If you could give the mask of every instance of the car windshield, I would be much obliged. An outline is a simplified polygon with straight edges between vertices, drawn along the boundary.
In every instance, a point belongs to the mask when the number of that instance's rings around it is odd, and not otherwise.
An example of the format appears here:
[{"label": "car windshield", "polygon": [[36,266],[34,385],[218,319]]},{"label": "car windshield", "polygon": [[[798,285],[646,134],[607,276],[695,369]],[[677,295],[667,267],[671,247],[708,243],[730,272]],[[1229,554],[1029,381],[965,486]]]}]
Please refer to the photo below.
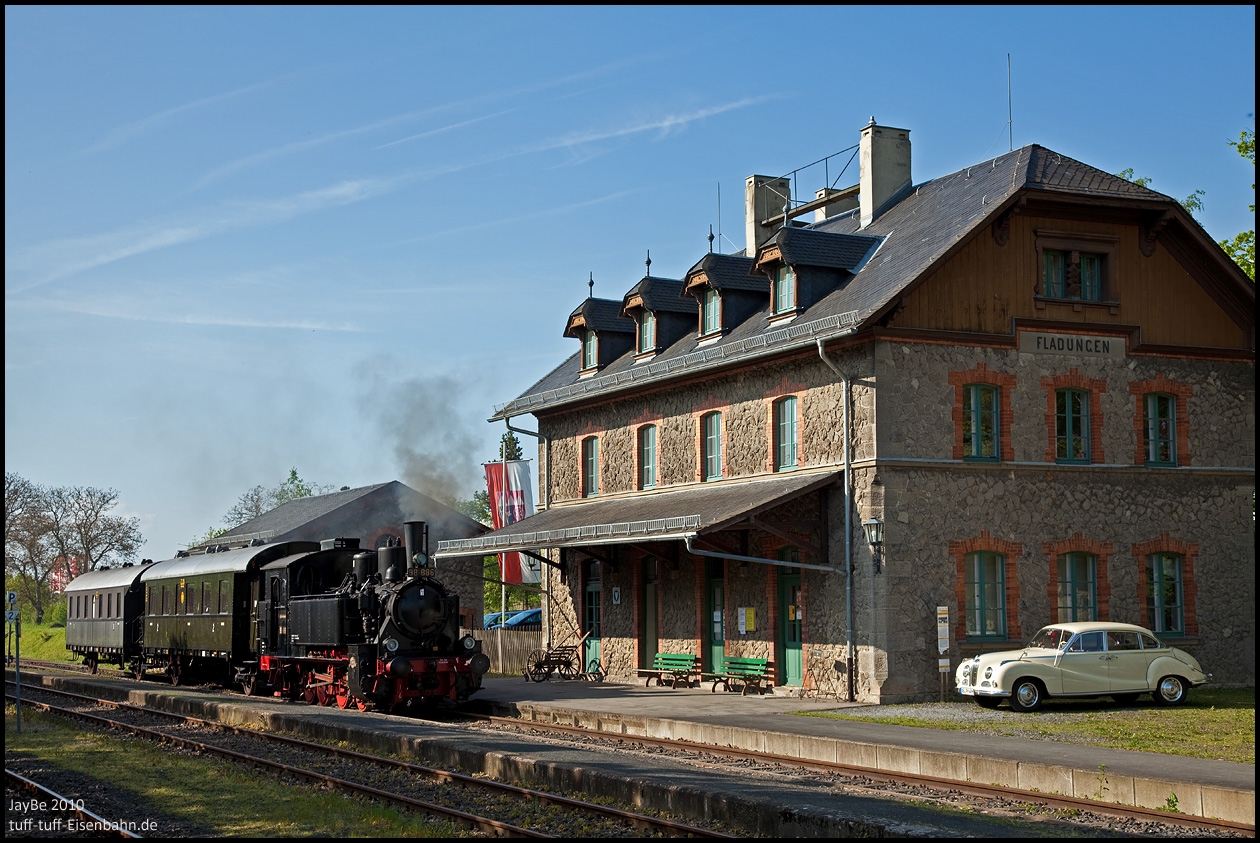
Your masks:
[{"label": "car windshield", "polygon": [[1061,628],[1045,627],[1038,632],[1031,640],[1028,646],[1031,648],[1064,649],[1072,635],[1069,631]]}]

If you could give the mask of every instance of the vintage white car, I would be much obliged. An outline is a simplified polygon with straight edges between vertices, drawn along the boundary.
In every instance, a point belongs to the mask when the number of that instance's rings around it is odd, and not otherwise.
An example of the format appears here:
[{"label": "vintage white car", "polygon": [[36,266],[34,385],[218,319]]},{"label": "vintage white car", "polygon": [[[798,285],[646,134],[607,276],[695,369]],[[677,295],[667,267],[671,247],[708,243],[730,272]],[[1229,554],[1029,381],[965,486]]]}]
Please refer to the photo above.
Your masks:
[{"label": "vintage white car", "polygon": [[1161,643],[1151,631],[1128,623],[1060,623],[1042,628],[1024,649],[982,654],[962,663],[955,673],[957,692],[975,700],[981,707],[994,708],[1007,698],[1013,711],[1036,711],[1047,697],[1083,697],[1110,696],[1123,705],[1134,702],[1141,693],[1151,693],[1157,705],[1178,705],[1184,703],[1191,687],[1201,686],[1212,678],[1203,672],[1198,661],[1186,652]]}]

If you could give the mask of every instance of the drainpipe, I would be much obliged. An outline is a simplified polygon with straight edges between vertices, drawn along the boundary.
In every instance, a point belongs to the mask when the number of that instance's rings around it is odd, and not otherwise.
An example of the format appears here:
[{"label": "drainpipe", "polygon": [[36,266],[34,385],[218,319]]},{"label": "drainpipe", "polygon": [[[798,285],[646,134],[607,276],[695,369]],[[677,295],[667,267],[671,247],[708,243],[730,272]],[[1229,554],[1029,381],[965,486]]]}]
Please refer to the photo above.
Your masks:
[{"label": "drainpipe", "polygon": [[[544,509],[550,509],[551,497],[551,465],[550,442],[546,436],[538,432],[514,427],[511,423],[510,417],[504,417],[505,425],[509,431],[532,436],[538,439],[543,449],[545,465],[544,492]],[[549,611],[549,595],[550,577],[549,566],[543,566],[542,575],[544,579],[541,590],[542,599],[544,604],[542,613],[544,638],[547,649],[551,647]],[[503,453],[504,482],[506,483],[506,448]],[[506,585],[502,586],[505,594]]]},{"label": "drainpipe", "polygon": [[819,357],[841,380],[843,391],[843,477],[845,512],[846,627],[847,654],[846,661],[848,702],[855,701],[854,683],[855,673],[854,655],[855,651],[853,617],[853,576],[852,551],[852,497],[850,425],[850,380],[827,355],[824,346],[824,341],[821,337],[816,340]]}]

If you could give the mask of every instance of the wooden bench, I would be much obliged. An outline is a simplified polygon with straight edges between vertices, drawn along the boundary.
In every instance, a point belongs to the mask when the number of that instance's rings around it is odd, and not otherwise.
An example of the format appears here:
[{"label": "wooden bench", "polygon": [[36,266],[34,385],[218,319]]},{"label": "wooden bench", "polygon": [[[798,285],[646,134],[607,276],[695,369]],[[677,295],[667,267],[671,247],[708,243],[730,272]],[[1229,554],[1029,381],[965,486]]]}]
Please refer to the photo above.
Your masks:
[{"label": "wooden bench", "polygon": [[697,656],[685,654],[658,653],[654,656],[652,668],[637,669],[636,674],[648,677],[644,687],[649,687],[654,679],[659,687],[665,685],[667,677],[672,677],[672,687],[677,688],[681,682],[686,687],[690,687],[692,677],[698,675],[700,667],[700,662]]},{"label": "wooden bench", "polygon": [[770,660],[738,657],[725,657],[722,673],[703,674],[703,681],[713,681],[712,693],[720,683],[729,693],[733,681],[741,686],[741,695],[747,695],[752,689],[761,696],[773,684],[773,665]]}]

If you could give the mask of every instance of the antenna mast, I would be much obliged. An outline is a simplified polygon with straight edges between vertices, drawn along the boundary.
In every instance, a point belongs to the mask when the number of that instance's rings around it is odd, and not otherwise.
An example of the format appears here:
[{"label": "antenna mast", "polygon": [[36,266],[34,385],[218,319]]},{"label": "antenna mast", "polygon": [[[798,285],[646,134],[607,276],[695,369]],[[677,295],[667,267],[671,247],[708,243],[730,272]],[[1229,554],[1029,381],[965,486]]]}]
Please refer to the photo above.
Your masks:
[{"label": "antenna mast", "polygon": [[1008,84],[1008,151],[1013,151],[1013,131],[1011,105],[1011,66],[1010,55],[1009,52],[1007,56]]}]

